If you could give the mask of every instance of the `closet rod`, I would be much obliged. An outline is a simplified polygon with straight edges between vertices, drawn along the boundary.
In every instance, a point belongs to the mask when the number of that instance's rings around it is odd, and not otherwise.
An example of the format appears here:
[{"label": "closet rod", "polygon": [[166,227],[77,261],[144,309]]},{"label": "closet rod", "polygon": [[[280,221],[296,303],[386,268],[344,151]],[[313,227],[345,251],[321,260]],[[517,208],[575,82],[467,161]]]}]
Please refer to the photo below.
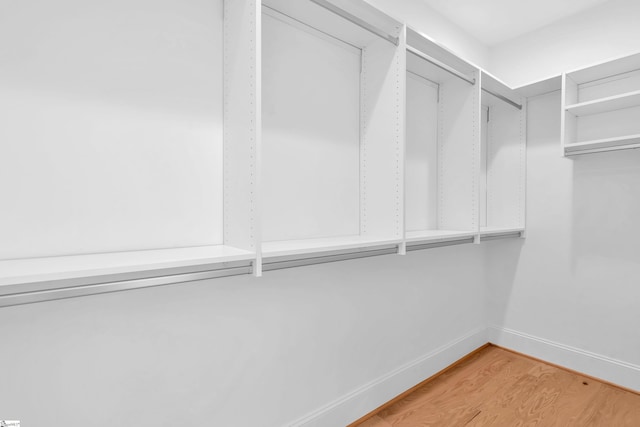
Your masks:
[{"label": "closet rod", "polygon": [[366,30],[392,43],[397,46],[399,45],[399,38],[391,35],[348,12],[325,0],[309,0],[313,3],[328,10],[341,17]]},{"label": "closet rod", "polygon": [[[79,297],[107,293],[184,283],[231,276],[251,274],[253,268],[250,264],[242,266],[190,273],[179,274],[109,282],[88,284],[83,286],[59,287],[50,289],[5,295],[0,296],[0,307],[4,307]],[[51,281],[61,283],[65,280]]]},{"label": "closet rod", "polygon": [[437,60],[422,52],[421,51],[410,46],[407,46],[407,51],[418,57],[423,59],[438,67],[471,84],[474,85],[476,84],[476,80],[472,78]]},{"label": "closet rod", "polygon": [[262,270],[264,272],[283,269],[336,262],[385,255],[398,254],[398,245],[393,245],[389,246],[385,246],[363,250],[348,250],[329,252],[323,255],[312,255],[300,258],[287,256],[270,259],[263,261]]},{"label": "closet rod", "polygon": [[487,89],[483,88],[482,89],[483,91],[507,103],[520,110],[522,110],[522,105],[515,102],[504,96]]},{"label": "closet rod", "polygon": [[515,238],[522,238],[522,233],[523,232],[520,231],[516,232],[509,232],[493,234],[479,237],[481,241],[487,241],[500,239]]},{"label": "closet rod", "polygon": [[407,246],[407,251],[412,251],[437,248],[449,246],[466,244],[470,244],[474,243],[474,237],[469,237],[467,238],[457,239],[432,242],[425,243],[409,244]]},{"label": "closet rod", "polygon": [[410,70],[407,70],[407,74],[408,73],[418,78],[427,82],[431,85],[438,87],[440,86],[438,82],[433,81],[421,75]]}]

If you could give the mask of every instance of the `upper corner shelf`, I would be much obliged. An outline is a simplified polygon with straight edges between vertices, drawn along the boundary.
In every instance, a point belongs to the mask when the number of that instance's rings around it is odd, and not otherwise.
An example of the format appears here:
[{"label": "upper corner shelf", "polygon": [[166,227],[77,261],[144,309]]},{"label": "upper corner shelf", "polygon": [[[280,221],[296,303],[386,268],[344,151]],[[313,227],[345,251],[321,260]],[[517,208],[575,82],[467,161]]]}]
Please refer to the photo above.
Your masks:
[{"label": "upper corner shelf", "polygon": [[522,110],[523,108],[522,102],[519,94],[504,83],[495,77],[485,71],[482,71],[482,76],[481,87],[483,94],[482,103],[485,105],[495,105],[495,101],[500,101],[509,105],[518,110]]},{"label": "upper corner shelf", "polygon": [[562,82],[562,75],[554,75],[541,80],[537,80],[520,86],[514,89],[522,98],[530,98],[561,90]]},{"label": "upper corner shelf", "polygon": [[593,66],[565,73],[562,78],[562,147],[565,155],[572,155],[635,148],[639,148],[640,122],[636,119],[640,113],[640,53]]}]

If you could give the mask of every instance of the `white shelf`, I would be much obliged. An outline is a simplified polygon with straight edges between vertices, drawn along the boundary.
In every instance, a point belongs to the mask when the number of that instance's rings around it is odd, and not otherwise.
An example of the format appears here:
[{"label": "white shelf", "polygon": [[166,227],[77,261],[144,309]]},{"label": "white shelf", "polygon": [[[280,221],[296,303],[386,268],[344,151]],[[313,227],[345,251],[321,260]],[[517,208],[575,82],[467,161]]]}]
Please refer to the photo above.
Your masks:
[{"label": "white shelf", "polygon": [[586,141],[575,143],[565,145],[565,152],[567,155],[588,153],[592,152],[616,150],[623,149],[640,148],[640,134],[635,134],[626,136],[616,137]]},{"label": "white shelf", "polygon": [[521,233],[526,230],[522,227],[510,227],[492,226],[480,227],[480,233],[481,237],[484,236],[496,235],[500,234]]},{"label": "white shelf", "polygon": [[432,242],[439,241],[456,240],[473,237],[477,236],[477,231],[444,230],[423,230],[419,231],[406,232],[406,243],[425,242]]},{"label": "white shelf", "polygon": [[364,47],[380,38],[398,45],[398,29],[403,25],[364,1],[327,1],[299,0],[295,1],[287,0],[262,0],[262,11],[271,10],[291,18],[299,24],[311,27],[339,40],[346,41],[355,46]]},{"label": "white shelf", "polygon": [[492,106],[498,103],[505,103],[505,102],[515,108],[522,109],[522,101],[520,98],[519,94],[497,78],[483,70],[481,74],[482,78],[481,84],[482,86],[482,104],[488,106]]},{"label": "white shelf", "polygon": [[562,86],[562,75],[556,75],[544,79],[524,84],[514,89],[521,97],[529,98],[561,90]]},{"label": "white shelf", "polygon": [[565,106],[566,111],[571,113],[576,116],[584,116],[622,109],[640,106],[640,90],[635,91],[622,94],[594,100]]},{"label": "white shelf", "polygon": [[5,286],[58,280],[84,278],[114,274],[132,273],[171,268],[188,267],[236,261],[249,261],[255,258],[255,253],[227,246],[217,245],[210,246],[108,253],[10,260],[0,261],[0,286]]},{"label": "white shelf", "polygon": [[262,252],[263,258],[300,255],[344,250],[361,249],[366,249],[375,247],[396,245],[401,243],[402,239],[391,239],[355,236],[294,240],[284,241],[264,242],[262,246]]},{"label": "white shelf", "polygon": [[637,70],[640,70],[640,53],[632,55],[614,59],[577,70],[567,72],[567,74],[576,84],[583,84],[607,78],[613,76],[617,76]]},{"label": "white shelf", "polygon": [[637,119],[636,109],[640,106],[640,53],[569,72],[564,74],[563,79],[561,133],[563,152],[565,156],[635,148],[640,147],[640,123]]},{"label": "white shelf", "polygon": [[[407,47],[410,49],[408,53],[415,50],[423,60],[425,56],[453,71],[463,76],[467,79],[471,80],[475,80],[478,68],[460,57],[435,41],[428,36],[418,31],[411,28],[407,28]],[[424,76],[434,80],[447,80],[453,76],[440,69],[432,71],[430,76]],[[409,59],[416,54],[408,54]]]}]

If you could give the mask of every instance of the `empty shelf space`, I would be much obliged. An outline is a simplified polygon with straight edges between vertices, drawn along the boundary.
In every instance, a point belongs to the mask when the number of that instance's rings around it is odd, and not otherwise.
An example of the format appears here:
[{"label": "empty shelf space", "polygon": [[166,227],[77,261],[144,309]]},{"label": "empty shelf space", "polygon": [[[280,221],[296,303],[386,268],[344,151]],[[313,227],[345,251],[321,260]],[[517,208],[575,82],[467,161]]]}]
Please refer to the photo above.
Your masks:
[{"label": "empty shelf space", "polygon": [[618,149],[623,149],[640,148],[640,134],[635,134],[626,136],[601,139],[574,143],[565,145],[565,153],[569,155],[601,151],[605,151]]},{"label": "empty shelf space", "polygon": [[637,91],[629,92],[622,94],[579,103],[565,106],[565,110],[576,116],[584,116],[622,109],[640,106],[640,90]]},{"label": "empty shelf space", "polygon": [[477,231],[444,230],[423,230],[421,231],[411,231],[406,233],[406,239],[407,243],[427,242],[454,240],[459,240],[477,236]]},{"label": "empty shelf space", "polygon": [[397,245],[401,243],[402,239],[390,239],[356,236],[347,236],[343,237],[338,237],[311,239],[265,242],[262,246],[262,253],[264,258],[275,257],[300,255],[327,252],[346,250],[365,249],[387,246]]},{"label": "empty shelf space", "polygon": [[86,278],[106,275],[141,272],[164,269],[201,266],[211,264],[241,261],[252,261],[255,257],[255,253],[223,245],[165,249],[121,252],[53,257],[35,258],[0,261],[0,286],[7,286],[58,280]]}]

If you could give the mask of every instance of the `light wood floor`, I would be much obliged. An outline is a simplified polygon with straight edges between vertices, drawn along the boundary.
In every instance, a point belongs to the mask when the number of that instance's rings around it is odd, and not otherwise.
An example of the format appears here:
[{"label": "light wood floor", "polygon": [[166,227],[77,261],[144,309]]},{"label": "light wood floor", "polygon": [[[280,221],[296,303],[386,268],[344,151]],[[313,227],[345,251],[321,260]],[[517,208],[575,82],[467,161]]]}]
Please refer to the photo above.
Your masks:
[{"label": "light wood floor", "polygon": [[640,395],[495,347],[489,346],[414,391],[407,396],[384,408],[374,416],[354,426],[363,427],[383,427],[464,426],[470,427],[489,426],[511,427],[520,426],[566,426],[640,427]]}]

